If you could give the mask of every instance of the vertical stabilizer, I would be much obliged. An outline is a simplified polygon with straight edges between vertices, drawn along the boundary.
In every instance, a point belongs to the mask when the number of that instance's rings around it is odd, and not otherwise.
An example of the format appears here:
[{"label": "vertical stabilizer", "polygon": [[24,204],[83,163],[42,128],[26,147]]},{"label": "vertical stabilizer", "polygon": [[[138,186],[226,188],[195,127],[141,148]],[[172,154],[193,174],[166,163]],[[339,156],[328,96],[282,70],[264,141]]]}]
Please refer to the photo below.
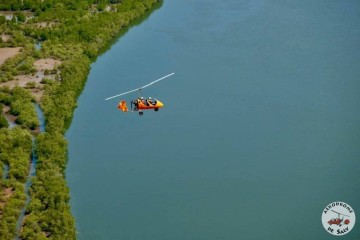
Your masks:
[{"label": "vertical stabilizer", "polygon": [[124,111],[122,112],[127,112],[128,110],[126,103],[126,102],[127,101],[123,100],[121,101],[120,101],[117,107],[118,109]]}]

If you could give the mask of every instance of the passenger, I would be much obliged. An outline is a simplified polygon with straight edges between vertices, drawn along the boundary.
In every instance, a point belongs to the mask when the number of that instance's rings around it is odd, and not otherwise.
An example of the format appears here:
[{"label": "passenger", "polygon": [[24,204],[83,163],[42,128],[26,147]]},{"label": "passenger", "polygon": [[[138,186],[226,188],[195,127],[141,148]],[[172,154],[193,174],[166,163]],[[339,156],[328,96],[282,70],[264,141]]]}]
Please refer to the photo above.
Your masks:
[{"label": "passenger", "polygon": [[148,106],[148,104],[146,100],[142,97],[140,97],[140,101],[145,105]]}]

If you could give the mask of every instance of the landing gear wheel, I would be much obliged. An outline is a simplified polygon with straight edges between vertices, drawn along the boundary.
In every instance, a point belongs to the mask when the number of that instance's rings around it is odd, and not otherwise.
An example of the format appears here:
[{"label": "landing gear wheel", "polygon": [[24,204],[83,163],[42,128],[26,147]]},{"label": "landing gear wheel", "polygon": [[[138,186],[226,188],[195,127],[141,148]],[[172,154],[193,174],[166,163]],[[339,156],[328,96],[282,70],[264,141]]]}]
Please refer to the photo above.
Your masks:
[{"label": "landing gear wheel", "polygon": [[158,108],[154,108],[154,111],[158,111],[159,109]]},{"label": "landing gear wheel", "polygon": [[143,114],[143,112],[140,111],[139,114],[141,117]]}]

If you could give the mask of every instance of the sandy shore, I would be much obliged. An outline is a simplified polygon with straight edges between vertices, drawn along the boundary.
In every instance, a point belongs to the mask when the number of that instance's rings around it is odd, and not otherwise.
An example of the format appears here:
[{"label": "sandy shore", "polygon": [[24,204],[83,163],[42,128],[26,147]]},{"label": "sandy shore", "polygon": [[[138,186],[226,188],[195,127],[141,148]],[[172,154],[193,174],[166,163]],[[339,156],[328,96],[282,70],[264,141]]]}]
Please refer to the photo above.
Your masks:
[{"label": "sandy shore", "polygon": [[15,48],[0,48],[0,65],[2,65],[7,59],[12,57],[19,53],[19,52],[21,48],[22,47],[19,47]]}]

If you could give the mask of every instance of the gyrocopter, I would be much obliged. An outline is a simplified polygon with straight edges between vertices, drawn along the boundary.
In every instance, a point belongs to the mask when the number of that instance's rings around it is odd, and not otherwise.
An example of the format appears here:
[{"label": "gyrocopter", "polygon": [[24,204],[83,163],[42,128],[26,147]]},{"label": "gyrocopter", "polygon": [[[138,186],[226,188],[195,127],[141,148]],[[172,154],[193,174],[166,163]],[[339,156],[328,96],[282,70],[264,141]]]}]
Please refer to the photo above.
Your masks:
[{"label": "gyrocopter", "polygon": [[[338,214],[338,217],[337,218],[333,218],[330,220],[328,222],[329,225],[335,224],[341,226],[342,221],[343,223],[344,217],[341,219],[340,220],[340,215],[350,217],[350,216],[343,214],[333,210],[330,210],[333,212]],[[348,225],[350,222],[349,218],[348,220],[347,218],[344,222],[344,224]]]},{"label": "gyrocopter", "polygon": [[[130,112],[138,112],[140,116],[142,116],[144,110],[149,110],[154,109],[152,110],[157,111],[165,105],[162,102],[157,99],[149,97],[145,98],[141,96],[141,90],[153,84],[171,76],[175,74],[176,73],[172,73],[155,80],[150,83],[139,88],[134,89],[114,96],[106,98],[105,100],[108,100],[124,95],[137,91],[139,92],[139,97],[136,99],[131,100],[131,103]],[[127,105],[125,100],[121,100],[116,107],[120,110],[124,112],[129,112]]]}]

